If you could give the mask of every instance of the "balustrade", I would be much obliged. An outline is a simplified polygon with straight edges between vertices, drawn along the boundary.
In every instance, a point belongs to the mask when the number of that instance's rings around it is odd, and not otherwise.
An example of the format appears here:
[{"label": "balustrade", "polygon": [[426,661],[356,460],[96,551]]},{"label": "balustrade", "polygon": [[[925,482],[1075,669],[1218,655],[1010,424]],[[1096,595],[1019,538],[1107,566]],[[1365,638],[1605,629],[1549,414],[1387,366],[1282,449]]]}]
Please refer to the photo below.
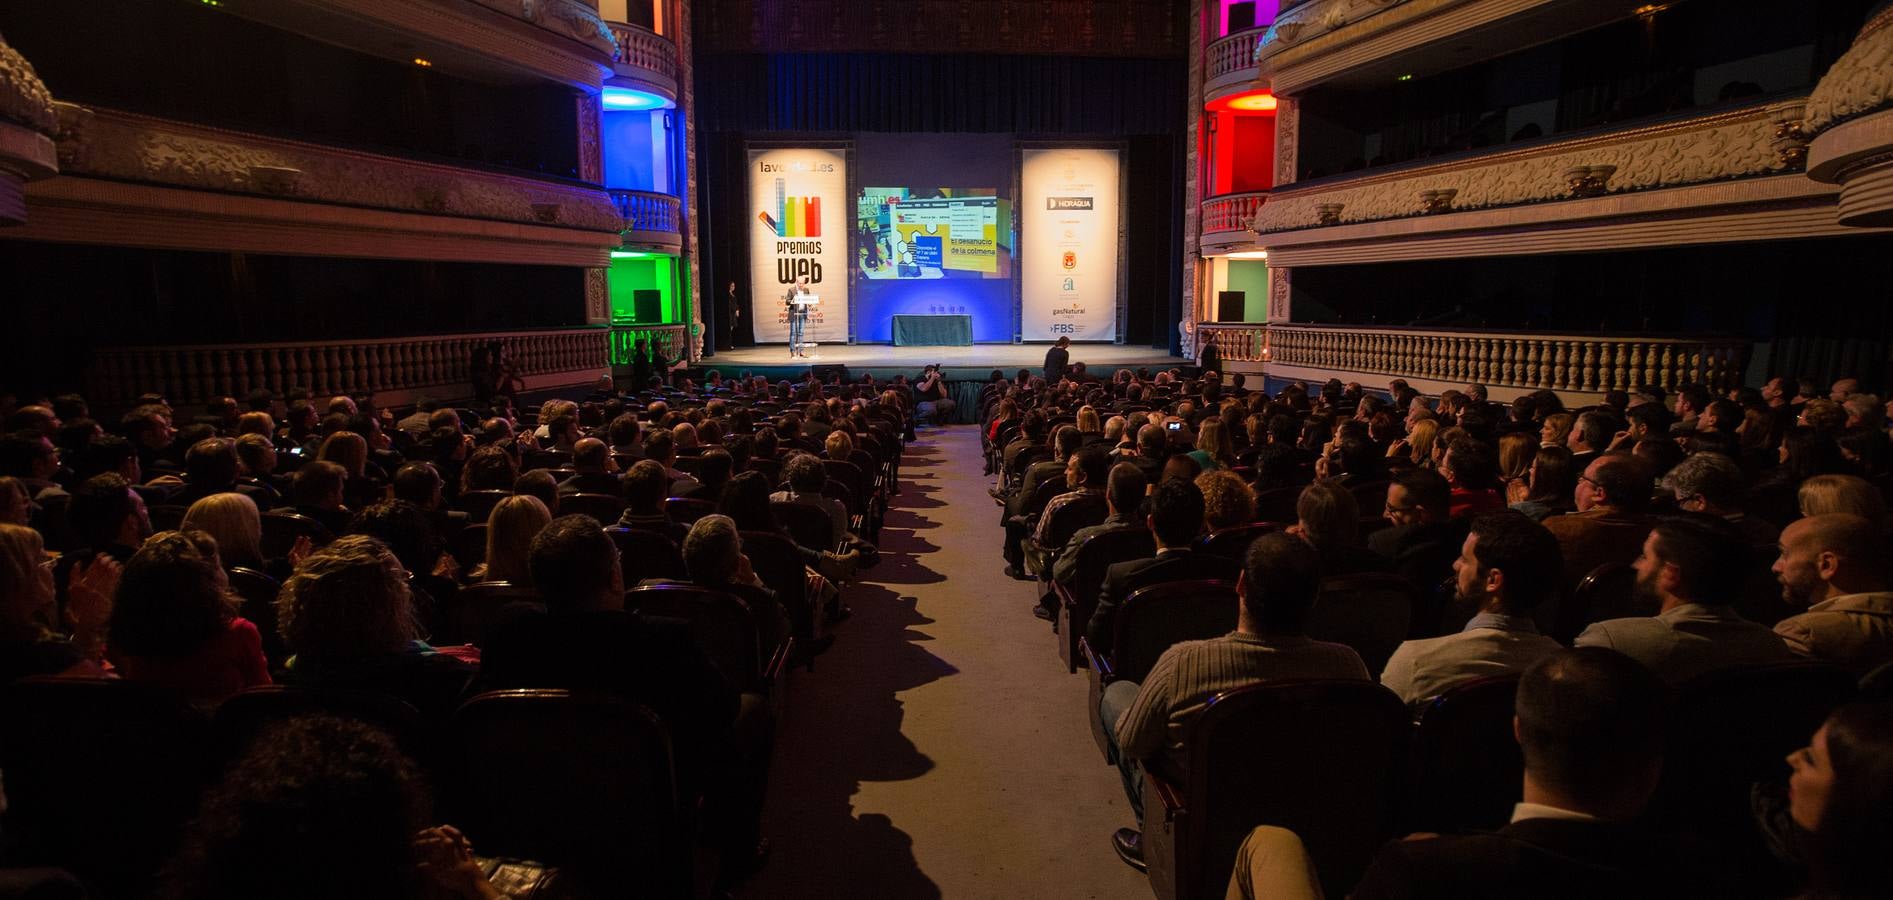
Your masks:
[{"label": "balustrade", "polygon": [[1219,354],[1227,362],[1264,362],[1270,358],[1268,326],[1259,324],[1248,325],[1199,323],[1198,328],[1199,337],[1215,334]]},{"label": "balustrade", "polygon": [[1265,203],[1268,195],[1265,191],[1217,196],[1204,200],[1202,204],[1201,233],[1246,231],[1252,228],[1255,216]]},{"label": "balustrade", "polygon": [[[356,341],[298,342],[239,345],[162,346],[102,348],[95,351],[85,377],[87,396],[100,408],[126,407],[141,393],[160,390],[175,405],[195,405],[217,396],[240,396],[260,387],[281,393],[293,387],[308,387],[313,394],[415,392],[434,388],[452,397],[467,387],[469,364],[475,349],[495,341],[504,347],[521,377],[545,385],[560,383],[556,376],[571,375],[573,384],[607,369],[607,328],[435,335]],[[627,330],[664,348],[667,355],[674,359],[685,344],[684,325]]]},{"label": "balustrade", "polygon": [[669,39],[641,26],[609,21],[609,27],[617,47],[613,57],[614,63],[657,73],[675,83],[677,71],[677,50],[675,44]]},{"label": "balustrade", "polygon": [[1255,65],[1255,56],[1261,39],[1266,32],[1266,28],[1257,28],[1243,31],[1223,37],[1209,44],[1204,50],[1205,62],[1204,78],[1206,82],[1213,82],[1220,78],[1234,74],[1243,69],[1252,69]]},{"label": "balustrade", "polygon": [[623,230],[630,231],[680,232],[680,201],[678,197],[666,194],[645,191],[613,189],[607,192],[623,218]]},{"label": "balustrade", "polygon": [[1277,365],[1455,382],[1478,382],[1493,387],[1597,393],[1612,390],[1630,390],[1640,384],[1655,384],[1668,390],[1686,382],[1703,385],[1718,393],[1740,386],[1750,347],[1747,341],[1646,336],[1586,335],[1551,335],[1528,333],[1471,333],[1297,325],[1268,326],[1269,361]]}]

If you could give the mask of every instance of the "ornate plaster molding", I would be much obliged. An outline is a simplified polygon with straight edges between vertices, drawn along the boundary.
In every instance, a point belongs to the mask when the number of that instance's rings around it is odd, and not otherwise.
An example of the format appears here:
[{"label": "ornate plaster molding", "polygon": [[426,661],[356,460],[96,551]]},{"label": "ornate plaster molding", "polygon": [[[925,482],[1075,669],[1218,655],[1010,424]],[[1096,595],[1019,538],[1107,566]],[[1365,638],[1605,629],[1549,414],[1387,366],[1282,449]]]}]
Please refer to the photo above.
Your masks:
[{"label": "ornate plaster molding", "polygon": [[57,125],[53,96],[40,79],[32,65],[0,36],[0,119],[16,123],[42,134],[51,134]]},{"label": "ornate plaster molding", "polygon": [[[1466,211],[1563,200],[1578,196],[1615,194],[1783,173],[1798,168],[1797,143],[1780,133],[1800,117],[1800,101],[1783,101],[1680,122],[1668,123],[1336,183],[1311,186],[1278,188],[1256,216],[1255,230],[1266,233],[1404,218],[1426,214],[1426,192],[1453,191],[1452,209]],[[1606,180],[1600,185],[1595,178],[1600,170]]]},{"label": "ornate plaster molding", "polygon": [[26,212],[24,185],[29,181],[50,177],[58,172],[57,154],[51,136],[59,125],[52,96],[29,62],[0,37],[0,226],[25,222]]},{"label": "ornate plaster molding", "polygon": [[1805,127],[1810,136],[1817,135],[1844,122],[1893,105],[1893,6],[1886,6],[1865,25],[1847,52],[1834,64],[1808,97]]},{"label": "ornate plaster molding", "polygon": [[603,190],[357,152],[109,110],[60,104],[59,156],[63,169],[73,174],[210,191],[456,217],[523,223],[616,234],[622,223],[618,211]]}]

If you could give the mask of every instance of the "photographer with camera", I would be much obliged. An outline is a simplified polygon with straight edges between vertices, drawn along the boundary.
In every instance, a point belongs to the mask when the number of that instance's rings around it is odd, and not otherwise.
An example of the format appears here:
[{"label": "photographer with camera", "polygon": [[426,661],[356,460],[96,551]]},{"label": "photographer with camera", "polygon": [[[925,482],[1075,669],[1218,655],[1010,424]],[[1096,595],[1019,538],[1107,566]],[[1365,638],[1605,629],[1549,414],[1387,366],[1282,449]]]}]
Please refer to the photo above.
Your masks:
[{"label": "photographer with camera", "polygon": [[953,420],[958,405],[948,396],[942,365],[936,363],[927,365],[915,383],[916,418],[932,425],[950,424]]}]

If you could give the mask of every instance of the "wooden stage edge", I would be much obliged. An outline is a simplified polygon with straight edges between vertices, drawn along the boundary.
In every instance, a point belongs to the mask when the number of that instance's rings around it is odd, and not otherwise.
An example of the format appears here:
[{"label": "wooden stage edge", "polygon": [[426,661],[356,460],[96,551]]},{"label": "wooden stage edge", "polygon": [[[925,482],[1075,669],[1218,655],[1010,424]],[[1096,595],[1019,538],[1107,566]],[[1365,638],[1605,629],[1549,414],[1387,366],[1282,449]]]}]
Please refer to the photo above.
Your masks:
[{"label": "wooden stage edge", "polygon": [[[1011,375],[1022,367],[1036,371],[1042,366],[1049,344],[978,344],[970,346],[918,346],[896,347],[887,344],[823,345],[811,351],[808,359],[790,358],[785,345],[771,345],[720,351],[701,360],[700,367],[718,369],[729,375],[741,369],[764,370],[800,369],[812,366],[844,365],[857,370],[873,370],[877,377],[885,377],[882,371],[917,374],[924,365],[935,362],[951,370],[982,370],[981,377],[995,368]],[[1105,375],[1118,368],[1147,366],[1153,369],[1184,365],[1186,361],[1159,348],[1097,344],[1075,344],[1069,349],[1072,362],[1083,362],[1096,373]],[[948,379],[961,380],[967,373],[949,370]]]}]

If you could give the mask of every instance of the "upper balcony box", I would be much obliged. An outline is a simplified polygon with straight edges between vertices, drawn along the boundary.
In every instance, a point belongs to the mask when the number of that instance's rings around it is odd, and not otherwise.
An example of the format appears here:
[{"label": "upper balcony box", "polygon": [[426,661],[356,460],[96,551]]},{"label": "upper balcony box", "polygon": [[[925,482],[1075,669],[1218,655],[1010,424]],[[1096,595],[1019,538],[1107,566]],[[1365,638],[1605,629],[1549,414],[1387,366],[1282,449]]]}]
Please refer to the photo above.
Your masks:
[{"label": "upper balcony box", "polygon": [[1204,103],[1211,103],[1227,95],[1248,90],[1255,85],[1258,70],[1256,56],[1267,30],[1266,26],[1242,30],[1217,39],[1206,45],[1204,53]]},{"label": "upper balcony box", "polygon": [[[620,22],[607,22],[617,49],[613,57],[614,74],[607,84],[630,89],[626,96],[642,93],[664,98],[663,105],[652,102],[640,107],[625,106],[617,108],[653,108],[658,105],[675,107],[679,95],[678,76],[678,49],[671,39],[642,26]],[[614,108],[608,91],[606,106],[608,110]]]}]

